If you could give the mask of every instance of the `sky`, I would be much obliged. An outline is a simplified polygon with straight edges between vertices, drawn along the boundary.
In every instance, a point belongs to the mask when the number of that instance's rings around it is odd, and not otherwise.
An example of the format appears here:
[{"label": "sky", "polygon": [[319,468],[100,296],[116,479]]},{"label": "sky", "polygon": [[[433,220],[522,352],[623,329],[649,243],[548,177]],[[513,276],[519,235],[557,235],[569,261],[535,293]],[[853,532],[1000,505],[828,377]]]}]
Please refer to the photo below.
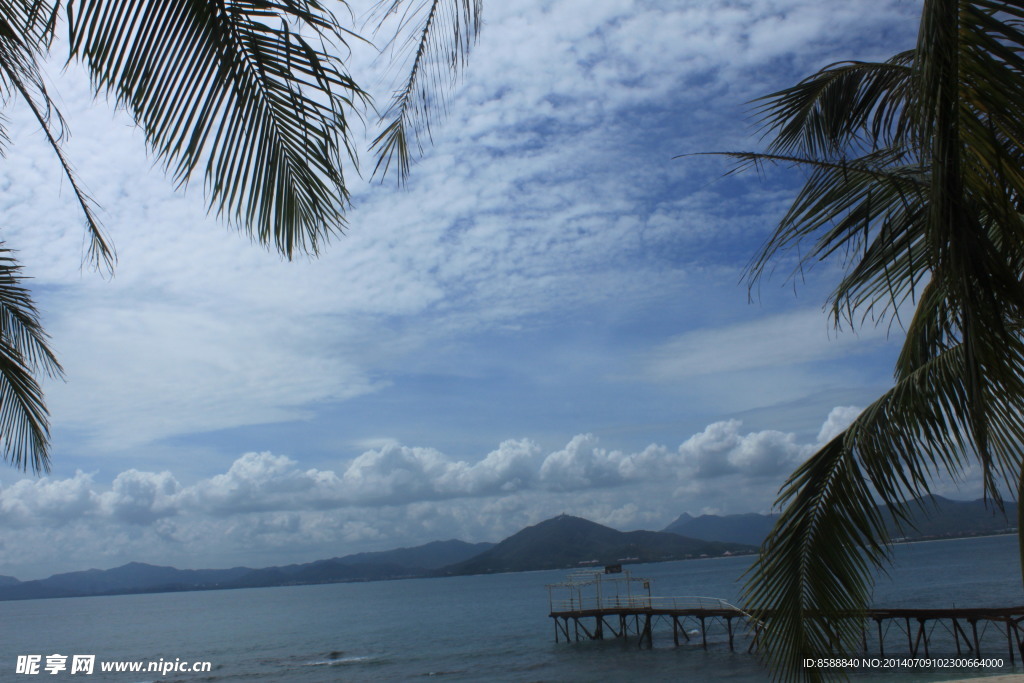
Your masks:
[{"label": "sky", "polygon": [[[92,95],[80,69],[54,61],[50,85],[70,128],[65,150],[96,202],[119,259],[112,279],[83,267],[83,224],[57,165],[24,110],[8,105],[12,143],[0,165],[3,240],[18,252],[67,377],[45,384],[53,431],[52,472],[43,478],[0,468],[0,573],[26,579],[135,561],[189,568],[287,564],[449,538],[493,542],[563,511],[621,529],[661,529],[681,514],[768,512],[787,474],[888,386],[901,334],[885,325],[834,329],[822,308],[840,265],[827,262],[793,277],[793,256],[780,258],[771,277],[748,291],[744,269],[793,199],[802,176],[785,168],[728,176],[729,159],[688,154],[763,148],[750,100],[786,86],[835,61],[882,59],[913,45],[919,9],[917,0],[690,0],[674,3],[634,0],[485,0],[483,32],[441,123],[405,187],[371,181],[372,158],[363,155],[363,177],[348,169],[353,198],[348,231],[316,259],[281,260],[207,214],[200,183],[179,192],[163,174],[129,119]],[[380,69],[359,53],[353,57],[353,75],[387,99]],[[971,472],[962,483],[938,482],[935,491],[963,499],[980,495]]]}]

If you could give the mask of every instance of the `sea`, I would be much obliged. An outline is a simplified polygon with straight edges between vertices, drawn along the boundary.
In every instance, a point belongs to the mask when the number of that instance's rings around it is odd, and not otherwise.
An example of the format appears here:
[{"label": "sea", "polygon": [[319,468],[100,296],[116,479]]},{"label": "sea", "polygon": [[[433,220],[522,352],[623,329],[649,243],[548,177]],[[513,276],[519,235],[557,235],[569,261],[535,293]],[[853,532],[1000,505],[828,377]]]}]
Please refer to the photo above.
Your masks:
[{"label": "sea", "polygon": [[[0,680],[141,681],[277,682],[390,681],[725,681],[744,683],[769,680],[768,670],[746,647],[742,636],[733,652],[720,637],[702,649],[699,636],[675,648],[671,626],[656,626],[652,649],[638,649],[636,639],[556,643],[546,586],[564,580],[564,570],[477,576],[158,594],[2,602]],[[877,580],[873,603],[880,607],[998,607],[1024,604],[1016,536],[994,536],[896,545],[893,566]],[[717,558],[627,566],[634,577],[648,578],[654,596],[710,596],[737,603],[750,556]],[[856,669],[852,680],[937,681],[1024,672],[1019,656],[1014,667],[1008,660],[1005,636],[996,631],[990,656],[1002,658],[1002,665],[968,669]],[[102,663],[157,662],[167,673],[101,671]],[[72,671],[72,655],[93,656],[93,672]],[[195,662],[210,662],[209,672],[181,671]],[[29,668],[31,656],[37,656],[38,674],[18,673]],[[49,660],[55,673],[45,670]]]}]

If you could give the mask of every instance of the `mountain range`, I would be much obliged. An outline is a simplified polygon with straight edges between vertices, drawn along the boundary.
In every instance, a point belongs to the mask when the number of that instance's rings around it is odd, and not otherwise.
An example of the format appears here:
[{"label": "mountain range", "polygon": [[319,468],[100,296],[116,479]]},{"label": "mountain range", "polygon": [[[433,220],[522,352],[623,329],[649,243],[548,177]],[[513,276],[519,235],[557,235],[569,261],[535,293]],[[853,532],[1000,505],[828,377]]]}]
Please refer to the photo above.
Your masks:
[{"label": "mountain range", "polygon": [[[683,514],[663,530],[622,532],[575,516],[561,515],[524,529],[498,543],[467,543],[459,540],[437,541],[416,547],[355,554],[307,563],[257,569],[247,568],[184,570],[134,562],[109,570],[92,569],[55,575],[45,579],[23,582],[11,576],[0,576],[0,600],[6,600],[275,586],[476,574],[685,559],[755,552],[775,521],[772,515],[748,514],[720,516]],[[917,502],[914,529],[901,531],[905,541],[1014,531],[1017,505],[1007,502],[1004,515],[982,501],[955,501],[933,495]],[[895,529],[888,511],[884,511],[891,529]]]},{"label": "mountain range", "polygon": [[21,582],[11,577],[0,578],[0,600],[5,600],[296,585],[487,573],[575,567],[593,564],[671,560],[755,551],[752,546],[685,538],[673,533],[646,531],[621,532],[580,518],[563,515],[522,530],[498,544],[484,543],[471,544],[456,540],[435,542],[420,546],[381,552],[363,553],[302,564],[254,569],[245,567],[211,570],[187,570],[134,563],[108,570],[90,570],[55,575],[41,580]]},{"label": "mountain range", "polygon": [[46,579],[22,582],[12,577],[0,577],[0,600],[4,600],[200,590],[376,580],[428,576],[445,566],[465,560],[492,547],[492,543],[468,543],[457,540],[432,542],[418,547],[357,554],[307,563],[257,569],[238,567],[226,569],[186,570],[134,562],[109,570],[94,569],[54,575]]},{"label": "mountain range", "polygon": [[[880,510],[892,538],[906,541],[957,537],[1013,531],[1016,527],[1017,503],[1004,502],[1004,511],[1000,512],[992,504],[980,499],[972,501],[956,501],[935,495],[931,495],[917,500],[909,509],[913,521],[901,529],[897,527],[890,512],[884,508]],[[662,530],[698,539],[741,543],[759,546],[774,525],[777,515],[747,513],[723,516],[711,515],[692,516],[685,513]]]},{"label": "mountain range", "polygon": [[563,568],[584,565],[604,565],[628,562],[652,562],[752,552],[756,549],[752,545],[694,539],[667,532],[642,531],[622,532],[584,519],[564,514],[526,528],[476,556],[443,569],[444,574],[474,574]]}]

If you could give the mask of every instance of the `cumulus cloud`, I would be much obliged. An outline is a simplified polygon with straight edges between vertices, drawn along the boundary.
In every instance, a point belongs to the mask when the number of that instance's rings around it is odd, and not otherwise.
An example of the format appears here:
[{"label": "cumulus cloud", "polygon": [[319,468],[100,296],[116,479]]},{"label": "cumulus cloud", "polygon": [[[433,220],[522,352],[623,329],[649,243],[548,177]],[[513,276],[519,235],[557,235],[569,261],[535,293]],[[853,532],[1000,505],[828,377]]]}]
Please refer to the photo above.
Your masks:
[{"label": "cumulus cloud", "polygon": [[[683,512],[715,508],[727,512],[766,511],[772,503],[779,484],[819,443],[802,443],[794,434],[772,430],[744,431],[739,420],[712,423],[674,448],[653,444],[632,452],[604,448],[595,434],[576,434],[562,448],[547,452],[531,439],[507,440],[475,461],[453,458],[436,449],[387,443],[327,469],[305,468],[292,456],[255,451],[239,456],[226,471],[184,485],[170,472],[122,471],[107,485],[80,471],[70,478],[23,479],[0,489],[0,516],[6,527],[0,534],[0,562],[17,563],[12,548],[25,534],[53,538],[76,534],[105,548],[99,556],[183,565],[183,554],[213,567],[238,562],[273,563],[274,553],[322,556],[326,547],[342,547],[347,553],[461,536],[465,540],[494,540],[564,511],[620,528],[660,528]],[[841,428],[858,411],[841,406],[831,411],[820,432],[823,438]],[[63,561],[73,561],[85,543]]]},{"label": "cumulus cloud", "polygon": [[576,436],[562,449],[552,453],[545,458],[540,471],[540,478],[549,487],[560,490],[567,490],[600,487],[617,484],[623,480],[619,468],[627,456],[617,451],[610,452],[597,447],[598,440],[590,434]]},{"label": "cumulus cloud", "polygon": [[838,406],[832,409],[818,434],[817,441],[818,445],[823,445],[839,434],[849,426],[864,409],[854,406]]},{"label": "cumulus cloud", "polygon": [[50,524],[61,526],[94,513],[99,499],[91,475],[78,471],[70,479],[53,479],[47,478],[36,480],[23,479],[8,487],[0,489],[0,514],[7,523],[17,525],[45,525]]},{"label": "cumulus cloud", "polygon": [[99,508],[116,519],[131,524],[148,525],[164,517],[176,514],[178,495],[182,488],[170,472],[152,473],[131,469],[117,475],[112,484],[110,491],[98,496]]},{"label": "cumulus cloud", "polygon": [[779,475],[790,470],[810,454],[810,446],[798,444],[794,434],[771,430],[742,434],[740,420],[729,420],[709,425],[704,431],[691,437],[678,448],[682,461],[696,478],[714,477],[735,474],[758,477]]},{"label": "cumulus cloud", "polygon": [[[144,472],[132,468],[117,475],[107,488],[80,471],[70,479],[22,480],[0,491],[0,514],[14,523],[67,522],[86,516],[133,525],[150,525],[164,518],[201,515],[222,516],[403,505],[467,498],[498,498],[519,492],[565,492],[615,488],[634,484],[665,483],[733,476],[749,478],[776,477],[785,474],[809,454],[812,444],[799,444],[794,434],[768,430],[744,433],[740,420],[716,422],[688,438],[675,450],[654,443],[636,452],[604,449],[594,434],[575,435],[564,447],[546,454],[530,439],[507,440],[475,462],[451,458],[437,449],[390,444],[366,451],[335,470],[303,469],[293,457],[267,452],[249,452],[236,459],[226,472],[184,486],[169,472]],[[822,430],[830,429],[849,409],[834,409]]]}]

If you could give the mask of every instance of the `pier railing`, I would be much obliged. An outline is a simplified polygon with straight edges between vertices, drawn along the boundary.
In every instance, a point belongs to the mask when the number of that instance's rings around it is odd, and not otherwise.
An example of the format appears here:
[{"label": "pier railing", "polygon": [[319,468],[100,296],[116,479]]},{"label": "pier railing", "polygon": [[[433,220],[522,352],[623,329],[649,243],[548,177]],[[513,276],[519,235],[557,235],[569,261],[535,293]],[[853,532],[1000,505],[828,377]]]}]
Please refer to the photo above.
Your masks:
[{"label": "pier railing", "polygon": [[602,596],[587,595],[583,596],[571,596],[565,599],[552,601],[551,612],[574,612],[594,610],[671,610],[675,611],[696,610],[717,610],[740,611],[737,607],[720,598],[696,596],[659,596],[637,595],[628,596],[622,595]]}]

